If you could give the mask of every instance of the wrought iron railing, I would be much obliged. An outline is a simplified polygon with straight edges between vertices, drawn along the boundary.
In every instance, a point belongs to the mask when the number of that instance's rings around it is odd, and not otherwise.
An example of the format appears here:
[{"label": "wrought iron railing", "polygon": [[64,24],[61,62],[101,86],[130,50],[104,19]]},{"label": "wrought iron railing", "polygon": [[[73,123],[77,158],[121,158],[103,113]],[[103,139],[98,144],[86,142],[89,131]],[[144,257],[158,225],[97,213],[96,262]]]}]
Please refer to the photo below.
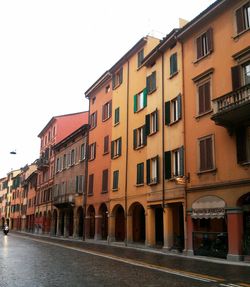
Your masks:
[{"label": "wrought iron railing", "polygon": [[250,103],[250,84],[246,84],[248,85],[243,86],[240,88],[227,94],[220,97],[214,100],[213,99],[214,107],[213,106],[215,114],[219,112],[225,111],[230,109],[236,107],[241,104],[249,101]]},{"label": "wrought iron railing", "polygon": [[228,249],[228,234],[225,232],[193,232],[193,247],[194,253],[195,255],[206,256],[222,258],[226,258],[227,257]]}]

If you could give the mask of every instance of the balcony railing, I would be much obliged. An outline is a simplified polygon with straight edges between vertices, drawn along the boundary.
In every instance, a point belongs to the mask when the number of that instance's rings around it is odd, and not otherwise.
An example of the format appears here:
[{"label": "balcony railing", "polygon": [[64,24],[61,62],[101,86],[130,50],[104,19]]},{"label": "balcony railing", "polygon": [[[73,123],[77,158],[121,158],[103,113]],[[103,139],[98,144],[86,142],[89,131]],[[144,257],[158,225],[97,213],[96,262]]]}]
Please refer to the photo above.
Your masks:
[{"label": "balcony railing", "polygon": [[53,204],[58,207],[61,207],[65,206],[63,207],[70,206],[74,206],[75,200],[75,193],[68,193],[64,194],[60,194],[53,197]]},{"label": "balcony railing", "polygon": [[214,100],[213,101],[213,109],[214,113],[212,117],[216,124],[228,127],[229,126],[236,125],[247,120],[249,120],[250,116],[250,84],[245,85],[240,88],[222,96]]},{"label": "balcony railing", "polygon": [[41,157],[36,161],[37,167],[40,171],[41,170],[48,167],[49,165],[49,159],[42,157]]}]

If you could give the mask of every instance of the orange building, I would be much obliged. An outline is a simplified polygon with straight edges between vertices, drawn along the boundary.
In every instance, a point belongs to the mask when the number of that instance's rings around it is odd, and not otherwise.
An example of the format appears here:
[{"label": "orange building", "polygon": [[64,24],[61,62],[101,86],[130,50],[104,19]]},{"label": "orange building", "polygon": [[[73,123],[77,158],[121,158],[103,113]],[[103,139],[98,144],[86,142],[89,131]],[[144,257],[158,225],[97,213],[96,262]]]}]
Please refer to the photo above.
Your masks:
[{"label": "orange building", "polygon": [[37,185],[37,171],[36,169],[32,172],[31,172],[25,180],[24,184],[26,188],[27,192],[26,197],[27,195],[27,200],[26,217],[25,230],[28,232],[34,232],[35,222],[35,204]]},{"label": "orange building", "polygon": [[112,91],[111,76],[109,72],[106,72],[84,93],[89,100],[89,127],[88,150],[88,183],[86,209],[85,226],[85,237],[88,238],[102,239],[106,240],[108,233],[108,219],[110,188],[110,178],[111,160],[110,156],[111,148],[111,134],[112,126],[114,123],[112,115],[117,116],[117,111],[112,112]]},{"label": "orange building", "polygon": [[50,229],[52,212],[52,189],[54,182],[54,178],[55,158],[53,148],[54,144],[55,145],[70,134],[75,130],[79,128],[88,121],[88,112],[80,112],[78,113],[70,114],[52,117],[52,118],[39,134],[38,136],[41,140],[40,157],[37,161],[38,176],[37,189],[36,204],[35,227],[35,233],[49,233]]},{"label": "orange building", "polygon": [[187,185],[187,208],[188,254],[220,257],[232,260],[240,260],[245,256],[250,256],[250,135],[250,34],[250,15],[250,1],[219,1],[214,3],[190,22],[179,32],[178,39],[182,42],[183,50],[184,93],[185,103],[184,107],[185,125],[186,171],[190,176]]}]

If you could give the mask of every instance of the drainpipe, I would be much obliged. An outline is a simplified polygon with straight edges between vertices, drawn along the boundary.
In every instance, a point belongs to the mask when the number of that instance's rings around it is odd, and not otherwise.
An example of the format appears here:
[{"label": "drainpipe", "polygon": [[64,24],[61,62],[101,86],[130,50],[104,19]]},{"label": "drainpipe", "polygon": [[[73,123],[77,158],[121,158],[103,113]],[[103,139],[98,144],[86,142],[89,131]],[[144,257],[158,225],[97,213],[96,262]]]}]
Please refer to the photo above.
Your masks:
[{"label": "drainpipe", "polygon": [[164,114],[165,116],[164,110],[165,106],[164,105],[164,55],[162,52],[162,205],[163,211],[164,213],[165,201],[165,164],[164,147],[164,143],[165,135],[164,131],[165,127]]},{"label": "drainpipe", "polygon": [[125,246],[127,246],[127,231],[128,223],[127,204],[127,188],[128,182],[127,184],[128,178],[128,124],[129,122],[128,118],[129,112],[128,114],[129,106],[129,59],[127,62],[127,103],[126,122],[126,152],[125,171]]}]

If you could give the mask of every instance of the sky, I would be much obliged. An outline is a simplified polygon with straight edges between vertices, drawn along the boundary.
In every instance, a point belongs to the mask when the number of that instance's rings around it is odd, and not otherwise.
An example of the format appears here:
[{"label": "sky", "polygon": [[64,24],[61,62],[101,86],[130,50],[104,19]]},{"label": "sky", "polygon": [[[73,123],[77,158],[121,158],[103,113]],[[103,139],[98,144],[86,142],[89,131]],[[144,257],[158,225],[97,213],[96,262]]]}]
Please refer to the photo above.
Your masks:
[{"label": "sky", "polygon": [[[22,167],[33,162],[39,157],[40,143],[38,135],[50,120],[54,116],[84,111],[88,110],[88,104],[84,94],[87,89],[107,70],[113,66],[139,39],[149,34],[161,38],[179,26],[179,18],[191,20],[215,1],[213,0],[177,0],[173,1],[161,0],[128,0],[124,1],[114,0],[12,0],[0,0],[0,178],[4,177],[8,172]],[[16,151],[15,155],[9,152]]]}]

